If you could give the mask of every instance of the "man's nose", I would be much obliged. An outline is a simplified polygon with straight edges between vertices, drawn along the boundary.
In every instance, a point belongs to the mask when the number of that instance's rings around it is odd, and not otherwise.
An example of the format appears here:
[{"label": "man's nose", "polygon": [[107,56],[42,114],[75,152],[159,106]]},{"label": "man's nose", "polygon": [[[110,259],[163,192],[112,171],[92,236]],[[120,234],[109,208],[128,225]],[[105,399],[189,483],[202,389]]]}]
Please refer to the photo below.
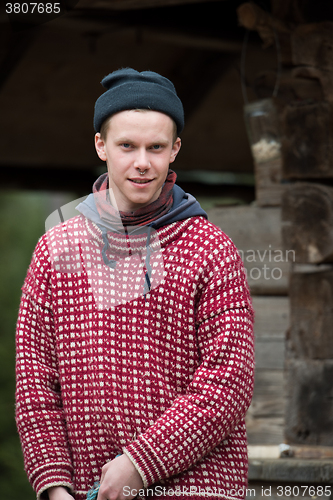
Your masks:
[{"label": "man's nose", "polygon": [[138,148],[137,155],[135,161],[135,167],[144,168],[148,168],[150,165],[148,154],[145,148],[140,148],[139,150]]}]

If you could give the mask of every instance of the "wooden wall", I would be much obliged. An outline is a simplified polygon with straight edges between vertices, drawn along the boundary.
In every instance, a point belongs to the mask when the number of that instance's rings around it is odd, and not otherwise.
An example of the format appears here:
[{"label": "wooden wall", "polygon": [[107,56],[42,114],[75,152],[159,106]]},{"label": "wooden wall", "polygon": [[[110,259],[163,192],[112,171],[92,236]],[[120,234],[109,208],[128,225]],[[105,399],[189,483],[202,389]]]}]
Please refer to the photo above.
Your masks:
[{"label": "wooden wall", "polygon": [[256,204],[237,207],[216,208],[208,211],[209,220],[220,227],[233,241],[237,247],[243,259],[253,300],[253,305],[255,312],[255,358],[256,362],[254,395],[252,403],[247,415],[247,422],[248,440],[250,445],[278,445],[284,441],[285,408],[286,396],[284,377],[285,343],[286,334],[289,324],[289,302],[288,291],[289,287],[290,255],[283,249],[281,226],[281,207],[262,207]]},{"label": "wooden wall", "polygon": [[[333,58],[333,23],[327,20],[318,23],[301,21],[301,3],[293,2],[298,5],[298,24],[288,22],[284,19],[268,15],[250,2],[239,7],[240,20],[251,29],[258,30],[266,45],[275,44],[278,37],[281,77],[279,94],[275,101],[279,116],[281,144],[279,161],[267,162],[255,168],[258,188],[257,203],[262,206],[262,214],[267,209],[263,208],[271,199],[273,204],[280,204],[280,232],[283,252],[290,252],[291,262],[288,293],[289,297],[290,323],[286,328],[285,357],[285,415],[283,440],[293,445],[333,446],[333,405],[332,401],[333,349],[332,303],[333,295],[333,186],[332,154],[333,148]],[[274,78],[266,73],[258,82],[258,88],[264,97],[273,90]]]}]

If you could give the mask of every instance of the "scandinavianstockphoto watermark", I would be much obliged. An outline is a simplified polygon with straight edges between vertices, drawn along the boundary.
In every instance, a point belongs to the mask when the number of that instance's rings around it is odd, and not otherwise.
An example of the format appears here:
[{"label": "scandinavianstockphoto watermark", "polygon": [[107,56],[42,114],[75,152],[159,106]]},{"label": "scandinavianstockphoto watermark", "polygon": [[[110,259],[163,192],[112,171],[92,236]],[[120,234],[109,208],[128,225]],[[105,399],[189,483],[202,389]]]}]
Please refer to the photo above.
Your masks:
[{"label": "scandinavianstockphoto watermark", "polygon": [[254,489],[248,489],[244,488],[238,489],[237,488],[228,490],[228,489],[213,487],[202,487],[193,485],[189,487],[184,486],[174,487],[173,488],[159,485],[158,486],[140,490],[134,489],[126,485],[123,489],[123,493],[124,497],[136,497],[140,498],[140,496],[149,497],[176,497],[181,498],[195,496],[200,496],[204,498],[223,498],[236,499],[245,497],[247,498],[256,496],[256,493]]},{"label": "scandinavianstockphoto watermark", "polygon": [[177,497],[185,498],[193,496],[199,496],[203,498],[211,498],[215,499],[220,498],[231,500],[233,499],[246,498],[246,499],[258,497],[262,498],[266,497],[279,498],[298,498],[311,499],[319,497],[331,497],[332,491],[332,485],[321,485],[276,485],[273,487],[270,485],[262,485],[255,488],[227,489],[214,487],[186,486],[172,488],[158,485],[159,486],[139,490],[131,488],[128,486],[123,487],[123,493],[124,497],[156,497]]},{"label": "scandinavianstockphoto watermark", "polygon": [[296,258],[295,250],[285,250],[273,248],[271,244],[266,249],[251,249],[243,250],[237,249],[244,264],[246,273],[248,278],[253,281],[262,280],[274,280],[276,281],[282,279],[288,263],[295,262]]}]

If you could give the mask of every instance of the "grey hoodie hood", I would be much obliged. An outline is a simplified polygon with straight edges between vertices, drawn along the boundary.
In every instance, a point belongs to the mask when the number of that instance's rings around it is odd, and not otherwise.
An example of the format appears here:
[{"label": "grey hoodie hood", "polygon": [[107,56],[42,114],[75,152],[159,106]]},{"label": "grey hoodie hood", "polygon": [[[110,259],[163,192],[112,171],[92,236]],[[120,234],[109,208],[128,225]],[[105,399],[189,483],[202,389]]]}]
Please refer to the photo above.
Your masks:
[{"label": "grey hoodie hood", "polygon": [[[201,207],[198,201],[191,194],[187,193],[176,184],[173,187],[173,203],[169,211],[158,219],[155,220],[147,225],[155,229],[168,225],[174,222],[197,216],[202,216],[208,219],[206,212]],[[110,221],[101,218],[97,209],[93,192],[87,198],[76,207],[77,210],[90,220],[98,225],[103,232],[106,230],[118,231]],[[131,233],[131,225],[127,228]]]}]

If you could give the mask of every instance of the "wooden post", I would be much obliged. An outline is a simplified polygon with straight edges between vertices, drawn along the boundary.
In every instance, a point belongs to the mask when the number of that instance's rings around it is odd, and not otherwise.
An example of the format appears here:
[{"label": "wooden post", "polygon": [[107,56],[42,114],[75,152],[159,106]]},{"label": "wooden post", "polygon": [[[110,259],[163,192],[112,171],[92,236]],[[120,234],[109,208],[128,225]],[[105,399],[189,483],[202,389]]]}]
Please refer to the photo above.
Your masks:
[{"label": "wooden post", "polygon": [[282,235],[285,251],[290,250],[294,252],[294,262],[299,263],[313,263],[329,262],[333,261],[333,188],[331,187],[313,183],[294,183],[289,185],[283,196],[282,205]]},{"label": "wooden post", "polygon": [[332,386],[333,374],[333,360],[317,361],[319,360],[300,360],[292,359],[287,362],[287,397],[285,431],[285,437],[288,442],[299,444],[307,444],[333,446],[333,404],[332,400],[333,394]]},{"label": "wooden post", "polygon": [[321,267],[314,266],[306,272],[295,272],[291,275],[290,288],[291,322],[288,334],[286,348],[287,396],[285,434],[287,441],[292,443],[329,446],[333,445],[333,313],[332,305],[333,301],[333,265]]},{"label": "wooden post", "polygon": [[333,178],[333,105],[324,101],[313,103],[304,102],[287,105],[282,115],[282,128],[283,132],[282,139],[282,176],[286,179],[310,179]]},{"label": "wooden post", "polygon": [[[278,39],[282,64],[282,97],[279,102],[280,107],[282,144],[282,165],[275,178],[286,182],[281,191],[282,238],[284,243],[284,254],[292,253],[293,271],[290,275],[289,297],[291,318],[286,345],[286,362],[285,366],[287,394],[284,438],[291,444],[333,446],[333,264],[333,221],[333,188],[328,185],[333,175],[333,22],[304,24],[305,13],[299,0],[287,0],[283,5],[277,0],[272,0],[272,16],[251,2],[241,5],[237,11],[240,24],[248,29],[257,31],[264,42],[264,47],[273,46]],[[267,181],[268,170],[256,170],[257,193],[262,201],[272,188]],[[256,83],[265,92],[274,85],[274,76],[268,75]],[[283,85],[283,77],[291,84]],[[304,265],[312,269],[304,271]]]},{"label": "wooden post", "polygon": [[[320,360],[333,359],[333,265],[326,265],[324,266],[309,266],[305,272],[293,272],[290,281],[290,296],[291,318],[287,346],[287,354],[289,358],[294,358],[314,360]],[[333,377],[332,379],[332,391],[333,389]]]}]

